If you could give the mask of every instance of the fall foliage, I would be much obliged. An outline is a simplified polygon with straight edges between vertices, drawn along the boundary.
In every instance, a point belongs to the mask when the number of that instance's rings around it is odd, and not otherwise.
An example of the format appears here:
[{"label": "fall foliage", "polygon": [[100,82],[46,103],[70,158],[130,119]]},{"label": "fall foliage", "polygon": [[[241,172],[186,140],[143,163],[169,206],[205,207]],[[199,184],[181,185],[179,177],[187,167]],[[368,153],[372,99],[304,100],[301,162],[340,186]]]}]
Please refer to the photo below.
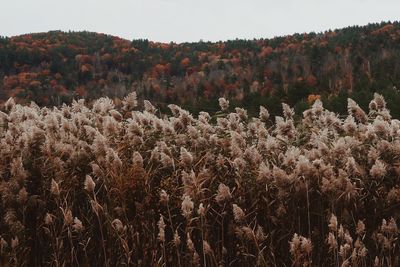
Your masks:
[{"label": "fall foliage", "polygon": [[385,95],[394,117],[400,117],[400,108],[396,103],[400,101],[400,96],[397,91],[400,86],[400,26],[398,22],[357,26],[319,33],[296,34],[269,39],[247,40],[232,40],[223,42],[173,43],[159,43],[141,39],[129,41],[114,36],[88,32],[64,32],[58,31],[30,34],[0,39],[0,105],[11,96],[15,96],[18,103],[28,103],[33,100],[41,105],[60,105],[71,102],[75,97],[84,95],[88,101],[106,95],[115,100],[120,99],[128,92],[135,90],[140,99],[149,99],[160,105],[162,110],[166,110],[166,103],[178,103],[194,112],[218,110],[213,100],[222,96],[231,98],[235,104],[247,107],[250,114],[255,114],[257,105],[270,105],[272,114],[279,114],[280,100],[289,103],[298,111],[304,111],[309,105],[308,94],[319,95],[328,108],[343,114],[346,110],[342,100],[351,95],[365,109],[373,92],[377,91]]}]

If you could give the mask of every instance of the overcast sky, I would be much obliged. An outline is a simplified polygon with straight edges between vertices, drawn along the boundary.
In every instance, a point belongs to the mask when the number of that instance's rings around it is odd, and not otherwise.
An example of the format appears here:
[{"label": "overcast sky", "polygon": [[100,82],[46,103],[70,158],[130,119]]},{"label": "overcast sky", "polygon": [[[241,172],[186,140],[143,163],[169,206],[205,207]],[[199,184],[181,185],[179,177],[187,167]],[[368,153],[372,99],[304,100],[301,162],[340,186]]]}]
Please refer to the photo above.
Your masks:
[{"label": "overcast sky", "polygon": [[0,0],[0,36],[10,36],[34,32],[42,32],[52,30],[73,30],[78,31],[85,30],[106,33],[129,39],[146,38],[154,41],[173,42],[197,41],[201,39],[214,41],[241,38],[251,39],[256,38],[270,38],[276,36],[313,31],[317,32],[354,25],[364,25],[370,22],[375,22],[400,20],[400,0],[394,0],[111,0]]}]

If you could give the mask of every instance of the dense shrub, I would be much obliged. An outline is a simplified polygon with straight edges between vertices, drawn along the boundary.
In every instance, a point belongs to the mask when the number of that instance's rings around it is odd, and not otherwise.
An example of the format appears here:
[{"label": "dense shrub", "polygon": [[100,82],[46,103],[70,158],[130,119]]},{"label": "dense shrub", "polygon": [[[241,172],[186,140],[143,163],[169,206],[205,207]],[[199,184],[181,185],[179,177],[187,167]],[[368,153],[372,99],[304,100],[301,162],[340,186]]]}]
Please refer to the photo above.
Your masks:
[{"label": "dense shrub", "polygon": [[352,99],[347,100],[349,115],[343,118],[324,109],[319,99],[296,122],[293,109],[283,103],[283,116],[271,119],[266,108],[261,107],[259,118],[249,118],[242,108],[230,109],[228,100],[220,99],[221,110],[212,116],[202,111],[197,118],[175,105],[170,105],[171,116],[162,115],[150,102],[144,101],[144,111],[137,111],[136,95],[132,93],[119,105],[106,98],[100,98],[89,108],[82,99],[58,108],[41,108],[33,103],[29,106],[18,105],[10,98],[0,116],[0,219],[0,241],[1,264],[27,266],[235,266],[399,266],[399,249],[398,230],[400,195],[400,121],[392,119],[383,98],[376,93],[366,114]]}]

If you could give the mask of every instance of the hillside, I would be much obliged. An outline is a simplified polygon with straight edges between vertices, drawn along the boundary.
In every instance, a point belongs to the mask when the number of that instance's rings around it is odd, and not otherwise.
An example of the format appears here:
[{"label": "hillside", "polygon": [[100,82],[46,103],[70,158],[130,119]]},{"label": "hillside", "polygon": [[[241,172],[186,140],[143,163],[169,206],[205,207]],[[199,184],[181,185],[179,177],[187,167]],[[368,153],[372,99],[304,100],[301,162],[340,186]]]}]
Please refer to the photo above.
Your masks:
[{"label": "hillside", "polygon": [[375,90],[385,96],[394,117],[400,117],[400,107],[394,104],[400,101],[396,86],[400,88],[400,23],[394,22],[351,27],[322,33],[298,34],[270,39],[248,40],[236,40],[223,42],[171,43],[157,43],[146,40],[136,40],[130,41],[109,35],[87,32],[64,32],[58,31],[30,34],[0,39],[0,101],[4,102],[13,95],[20,102],[34,101],[41,105],[59,105],[64,102],[69,103],[75,98],[93,99],[106,95],[117,101],[132,90],[136,90],[140,99],[149,99],[160,106],[166,103],[178,103],[192,111],[217,111],[217,98],[223,96],[230,99],[231,103],[247,107],[250,113],[257,111],[260,104],[268,106],[272,114],[279,114],[281,101],[287,102],[298,111],[305,110],[314,99],[321,98],[329,109],[342,113],[346,111],[345,100],[349,95],[365,108]]}]

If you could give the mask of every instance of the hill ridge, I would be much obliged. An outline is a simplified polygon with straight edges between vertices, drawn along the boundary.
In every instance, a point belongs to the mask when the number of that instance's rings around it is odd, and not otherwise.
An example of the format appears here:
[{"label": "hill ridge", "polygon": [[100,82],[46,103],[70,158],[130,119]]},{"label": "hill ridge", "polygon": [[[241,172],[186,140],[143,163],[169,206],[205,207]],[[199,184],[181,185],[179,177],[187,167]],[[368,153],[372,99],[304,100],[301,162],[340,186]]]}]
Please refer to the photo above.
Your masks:
[{"label": "hill ridge", "polygon": [[[11,95],[21,102],[34,101],[42,105],[58,105],[81,97],[92,99],[103,96],[119,99],[134,89],[141,98],[149,99],[162,106],[168,103],[178,103],[193,111],[217,109],[216,97],[225,96],[236,104],[256,110],[260,104],[270,106],[272,112],[278,112],[280,101],[287,102],[299,111],[305,110],[315,98],[322,98],[329,108],[338,112],[344,112],[343,98],[354,97],[365,108],[374,91],[379,91],[389,99],[400,100],[396,90],[400,80],[400,49],[397,44],[400,39],[400,22],[383,22],[359,26],[351,26],[341,29],[329,30],[322,33],[301,33],[266,39],[240,39],[216,42],[172,43],[153,42],[146,39],[128,40],[112,35],[85,31],[81,32],[71,32],[53,31],[0,38],[0,101],[4,103]],[[400,110],[388,100],[388,104],[394,114],[400,114]]]}]

